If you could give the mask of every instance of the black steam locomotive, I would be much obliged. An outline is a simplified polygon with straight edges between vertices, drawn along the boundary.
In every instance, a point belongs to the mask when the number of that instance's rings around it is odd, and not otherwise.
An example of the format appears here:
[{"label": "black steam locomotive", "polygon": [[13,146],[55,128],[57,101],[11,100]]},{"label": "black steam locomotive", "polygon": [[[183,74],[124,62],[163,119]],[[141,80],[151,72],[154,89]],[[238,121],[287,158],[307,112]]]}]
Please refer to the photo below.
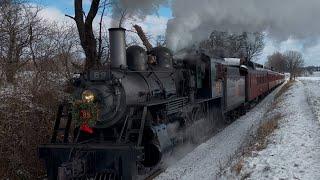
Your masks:
[{"label": "black steam locomotive", "polygon": [[[39,146],[39,157],[45,160],[48,178],[53,179],[134,179],[143,178],[160,164],[164,155],[170,153],[174,147],[187,142],[200,142],[202,138],[212,132],[218,119],[222,119],[224,114],[246,106],[251,101],[256,99],[249,95],[252,90],[252,80],[249,76],[258,78],[254,73],[260,77],[263,71],[266,76],[272,72],[277,85],[283,81],[282,75],[265,69],[258,68],[252,63],[246,63],[239,61],[235,63],[224,59],[215,59],[200,53],[186,55],[180,58],[174,58],[170,50],[164,47],[156,47],[148,52],[138,46],[125,47],[125,29],[119,28],[113,28],[109,30],[110,36],[110,67],[105,69],[94,69],[84,73],[79,77],[72,80],[75,88],[73,99],[69,102],[62,104],[59,108],[52,138],[51,143]],[[255,94],[257,98],[268,93],[271,89]],[[263,85],[257,80],[255,85]]]}]

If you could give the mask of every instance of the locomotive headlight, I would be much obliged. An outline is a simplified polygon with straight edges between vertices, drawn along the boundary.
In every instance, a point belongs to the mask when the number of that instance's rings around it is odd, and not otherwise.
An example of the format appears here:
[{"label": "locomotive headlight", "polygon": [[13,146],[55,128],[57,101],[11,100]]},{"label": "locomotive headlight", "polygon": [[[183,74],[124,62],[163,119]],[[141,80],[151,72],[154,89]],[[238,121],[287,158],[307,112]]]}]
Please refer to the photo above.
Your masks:
[{"label": "locomotive headlight", "polygon": [[89,103],[93,102],[96,98],[96,95],[93,91],[89,90],[85,90],[82,94],[82,100],[83,100]]}]

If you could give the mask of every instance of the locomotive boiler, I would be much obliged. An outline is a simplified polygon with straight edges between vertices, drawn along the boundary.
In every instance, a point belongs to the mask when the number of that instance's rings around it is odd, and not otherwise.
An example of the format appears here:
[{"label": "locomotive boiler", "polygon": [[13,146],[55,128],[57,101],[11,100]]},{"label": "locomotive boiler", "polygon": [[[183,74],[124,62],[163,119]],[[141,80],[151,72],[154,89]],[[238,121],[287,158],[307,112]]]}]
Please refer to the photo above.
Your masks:
[{"label": "locomotive boiler", "polygon": [[110,44],[110,61],[107,67],[87,71],[71,81],[74,87],[72,98],[59,106],[51,143],[39,146],[39,157],[45,160],[48,179],[143,179],[149,173],[161,165],[164,155],[169,154],[178,146],[187,142],[198,143],[212,132],[217,121],[223,119],[224,114],[245,105],[247,98],[247,88],[250,83],[247,77],[254,68],[244,67],[239,64],[228,64],[226,60],[211,58],[201,53],[189,54],[180,58],[174,58],[170,50],[164,47],[156,47],[149,51],[137,46],[126,47],[125,38],[125,29],[113,28],[109,30]]}]

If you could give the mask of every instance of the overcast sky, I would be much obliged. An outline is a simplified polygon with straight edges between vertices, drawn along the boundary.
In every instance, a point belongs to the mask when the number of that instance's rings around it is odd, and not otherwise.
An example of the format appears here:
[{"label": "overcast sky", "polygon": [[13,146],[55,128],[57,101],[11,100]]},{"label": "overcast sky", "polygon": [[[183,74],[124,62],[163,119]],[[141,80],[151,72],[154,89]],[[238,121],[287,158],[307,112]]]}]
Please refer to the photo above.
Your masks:
[{"label": "overcast sky", "polygon": [[[265,41],[266,41],[266,45],[263,53],[258,62],[263,63],[266,61],[267,56],[272,54],[273,52],[278,51],[283,52],[287,50],[297,50],[303,52],[306,61],[306,65],[320,65],[320,44],[317,37],[309,37],[317,40],[312,44],[307,44],[301,40],[297,40],[292,37],[288,39],[281,42],[274,40],[268,36]],[[61,22],[74,23],[71,19],[64,16],[66,14],[73,15],[74,13],[73,4],[74,0],[32,0],[32,2],[39,5],[44,7],[40,15],[49,21],[56,21]],[[142,20],[136,20],[127,23],[126,28],[131,28],[132,23],[136,23],[142,26],[145,31],[149,34],[155,37],[158,35],[165,35],[167,25],[167,21],[172,17],[172,13],[170,7],[161,7],[156,14],[146,16],[146,18]],[[84,7],[88,8],[90,4],[90,0],[84,0]],[[110,17],[106,17],[104,21],[106,25],[110,23]]]}]

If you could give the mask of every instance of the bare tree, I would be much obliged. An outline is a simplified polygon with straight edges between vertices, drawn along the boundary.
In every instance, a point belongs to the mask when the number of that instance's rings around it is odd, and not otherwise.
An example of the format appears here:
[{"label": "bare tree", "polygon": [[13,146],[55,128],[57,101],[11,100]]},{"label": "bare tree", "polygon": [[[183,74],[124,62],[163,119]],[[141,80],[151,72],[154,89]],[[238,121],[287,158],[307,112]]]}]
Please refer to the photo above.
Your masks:
[{"label": "bare tree", "polygon": [[209,49],[210,54],[220,57],[226,57],[235,56],[233,53],[229,52],[228,42],[230,42],[228,38],[229,38],[229,34],[227,32],[217,31],[213,31],[210,36],[209,40],[202,45],[203,47],[204,45],[205,49]]},{"label": "bare tree", "polygon": [[2,66],[6,79],[8,83],[13,83],[15,76],[16,72],[29,60],[30,50],[30,43],[32,39],[35,34],[30,32],[39,22],[38,13],[40,9],[24,3],[18,0],[3,0],[0,7],[0,19],[1,23],[0,28],[1,28],[0,35],[0,58]]},{"label": "bare tree", "polygon": [[287,70],[287,63],[286,58],[283,54],[279,52],[275,52],[275,53],[269,56],[268,55],[268,60],[266,64],[266,66],[270,67],[277,71],[282,72],[286,72]]},{"label": "bare tree", "polygon": [[296,51],[287,51],[286,53],[285,51],[285,56],[287,63],[288,72],[290,73],[290,80],[292,80],[296,78],[302,71],[304,65],[304,61],[303,57],[301,53]]},{"label": "bare tree", "polygon": [[[4,73],[3,68],[5,63],[4,58],[5,60],[5,46],[4,41],[5,43],[4,22],[4,16],[3,18],[2,13],[0,13],[0,80],[1,78],[0,83],[1,84],[3,78],[4,80]],[[4,5],[5,4],[0,1],[1,2],[0,5],[0,11],[2,11]]]},{"label": "bare tree", "polygon": [[260,56],[263,50],[265,45],[264,41],[264,37],[263,33],[259,32],[251,33],[246,33],[246,32],[242,34],[243,40],[243,44],[240,45],[244,47],[244,57],[249,61],[255,60],[258,56]]},{"label": "bare tree", "polygon": [[262,33],[247,33],[245,32],[241,34],[235,34],[219,31],[213,31],[211,34],[209,39],[201,43],[200,44],[200,48],[207,51],[209,53],[214,56],[223,57],[240,57],[245,58],[249,61],[253,60],[261,54],[263,50],[264,46],[264,37]]},{"label": "bare tree", "polygon": [[30,56],[35,65],[34,72],[36,76],[45,76],[48,72],[57,74],[62,75],[66,78],[70,78],[70,75],[74,72],[74,68],[73,64],[75,61],[77,55],[83,54],[83,51],[81,51],[81,48],[77,33],[74,31],[75,27],[67,24],[62,24],[50,23],[47,22],[43,23],[39,23],[37,28],[29,31],[36,34],[32,36],[32,42],[30,39]]},{"label": "bare tree", "polygon": [[76,27],[65,24],[64,25],[59,27],[59,29],[55,29],[56,37],[55,35],[55,40],[57,44],[56,55],[57,58],[63,68],[63,74],[64,72],[66,78],[70,79],[74,68],[73,64],[74,62],[75,56],[80,53],[78,49],[80,49],[80,43],[78,39],[77,35],[74,30],[74,28]]},{"label": "bare tree", "polygon": [[100,50],[101,49],[97,50],[97,42],[94,34],[93,25],[93,21],[97,14],[100,6],[100,0],[92,0],[89,12],[88,13],[86,17],[84,12],[83,5],[83,1],[81,0],[74,0],[75,12],[75,17],[67,16],[70,17],[75,20],[77,27],[80,39],[81,45],[85,53],[86,57],[85,69],[89,69],[91,68],[100,66],[101,64],[99,57],[99,52]]},{"label": "bare tree", "polygon": [[127,18],[127,9],[122,9],[124,10],[120,9],[119,8],[120,14],[119,23],[118,27],[122,27]]},{"label": "bare tree", "polygon": [[156,40],[156,46],[161,46],[165,47],[166,45],[166,37],[163,35],[159,35],[157,36],[155,42]]}]

